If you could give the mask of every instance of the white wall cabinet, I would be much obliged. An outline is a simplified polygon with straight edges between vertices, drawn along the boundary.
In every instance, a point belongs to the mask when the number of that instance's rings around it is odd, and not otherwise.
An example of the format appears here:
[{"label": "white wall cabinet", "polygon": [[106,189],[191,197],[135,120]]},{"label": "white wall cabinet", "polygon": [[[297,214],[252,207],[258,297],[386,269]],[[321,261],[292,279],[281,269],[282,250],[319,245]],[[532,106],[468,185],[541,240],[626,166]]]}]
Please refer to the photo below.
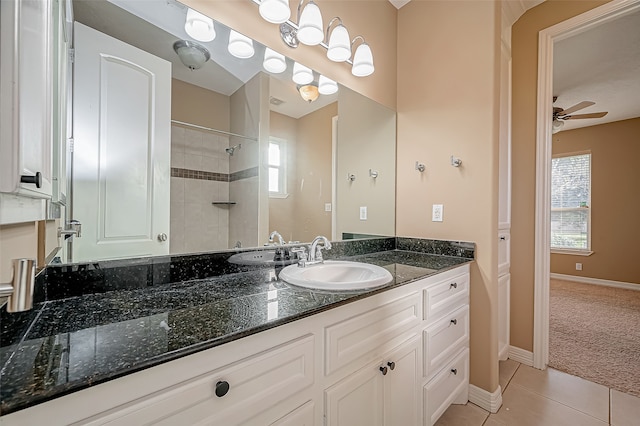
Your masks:
[{"label": "white wall cabinet", "polygon": [[451,403],[466,403],[468,399],[468,315],[469,265],[462,266],[333,309],[113,380],[1,417],[2,426],[46,423],[54,414],[60,424],[117,425],[144,424],[187,424],[268,425],[396,426],[433,425]]}]

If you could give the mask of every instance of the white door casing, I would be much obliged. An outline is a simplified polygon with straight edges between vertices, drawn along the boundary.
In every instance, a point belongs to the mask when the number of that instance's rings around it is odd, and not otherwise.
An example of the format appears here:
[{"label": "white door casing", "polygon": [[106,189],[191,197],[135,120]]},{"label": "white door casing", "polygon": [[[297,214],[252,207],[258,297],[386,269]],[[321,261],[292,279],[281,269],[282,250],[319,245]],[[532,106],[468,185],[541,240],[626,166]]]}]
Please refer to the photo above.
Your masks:
[{"label": "white door casing", "polygon": [[150,255],[169,254],[169,240],[161,241],[160,234],[169,235],[171,66],[169,62],[80,24],[75,22],[74,105],[73,203],[73,218],[82,223],[82,236],[73,241],[73,261],[80,261]]}]

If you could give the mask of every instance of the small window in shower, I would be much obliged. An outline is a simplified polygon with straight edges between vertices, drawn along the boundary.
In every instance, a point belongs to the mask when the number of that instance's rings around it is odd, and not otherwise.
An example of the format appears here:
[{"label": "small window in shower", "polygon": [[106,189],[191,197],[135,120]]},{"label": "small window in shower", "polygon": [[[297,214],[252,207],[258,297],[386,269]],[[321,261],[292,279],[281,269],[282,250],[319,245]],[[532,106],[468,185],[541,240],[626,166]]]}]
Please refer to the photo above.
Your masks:
[{"label": "small window in shower", "polygon": [[286,141],[282,139],[271,137],[269,144],[268,156],[269,174],[269,191],[270,197],[277,198],[286,198],[288,195],[286,185]]}]

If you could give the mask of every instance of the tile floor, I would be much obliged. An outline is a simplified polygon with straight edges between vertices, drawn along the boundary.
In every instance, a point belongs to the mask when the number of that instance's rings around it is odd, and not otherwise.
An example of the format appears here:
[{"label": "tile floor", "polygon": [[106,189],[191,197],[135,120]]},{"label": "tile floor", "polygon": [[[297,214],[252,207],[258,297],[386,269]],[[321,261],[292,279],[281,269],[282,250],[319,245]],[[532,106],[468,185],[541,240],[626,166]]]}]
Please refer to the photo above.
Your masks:
[{"label": "tile floor", "polygon": [[640,398],[635,397],[577,377],[549,368],[543,371],[532,368],[511,360],[500,362],[500,384],[503,394],[503,404],[497,413],[492,414],[471,403],[464,405],[452,405],[437,422],[436,426],[567,426],[611,425],[616,426],[640,426]]}]

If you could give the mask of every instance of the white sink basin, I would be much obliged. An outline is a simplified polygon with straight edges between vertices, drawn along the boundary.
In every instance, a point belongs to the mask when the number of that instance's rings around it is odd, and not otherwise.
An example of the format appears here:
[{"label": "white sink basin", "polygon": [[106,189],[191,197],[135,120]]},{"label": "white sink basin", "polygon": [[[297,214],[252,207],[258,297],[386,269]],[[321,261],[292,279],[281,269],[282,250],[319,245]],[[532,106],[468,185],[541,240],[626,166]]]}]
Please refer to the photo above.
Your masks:
[{"label": "white sink basin", "polygon": [[365,263],[342,261],[326,261],[323,263],[304,267],[300,267],[296,264],[285,267],[279,274],[279,278],[290,284],[307,288],[338,291],[345,290],[370,289],[382,286],[388,283],[392,280],[392,276],[389,271],[379,266]]}]

